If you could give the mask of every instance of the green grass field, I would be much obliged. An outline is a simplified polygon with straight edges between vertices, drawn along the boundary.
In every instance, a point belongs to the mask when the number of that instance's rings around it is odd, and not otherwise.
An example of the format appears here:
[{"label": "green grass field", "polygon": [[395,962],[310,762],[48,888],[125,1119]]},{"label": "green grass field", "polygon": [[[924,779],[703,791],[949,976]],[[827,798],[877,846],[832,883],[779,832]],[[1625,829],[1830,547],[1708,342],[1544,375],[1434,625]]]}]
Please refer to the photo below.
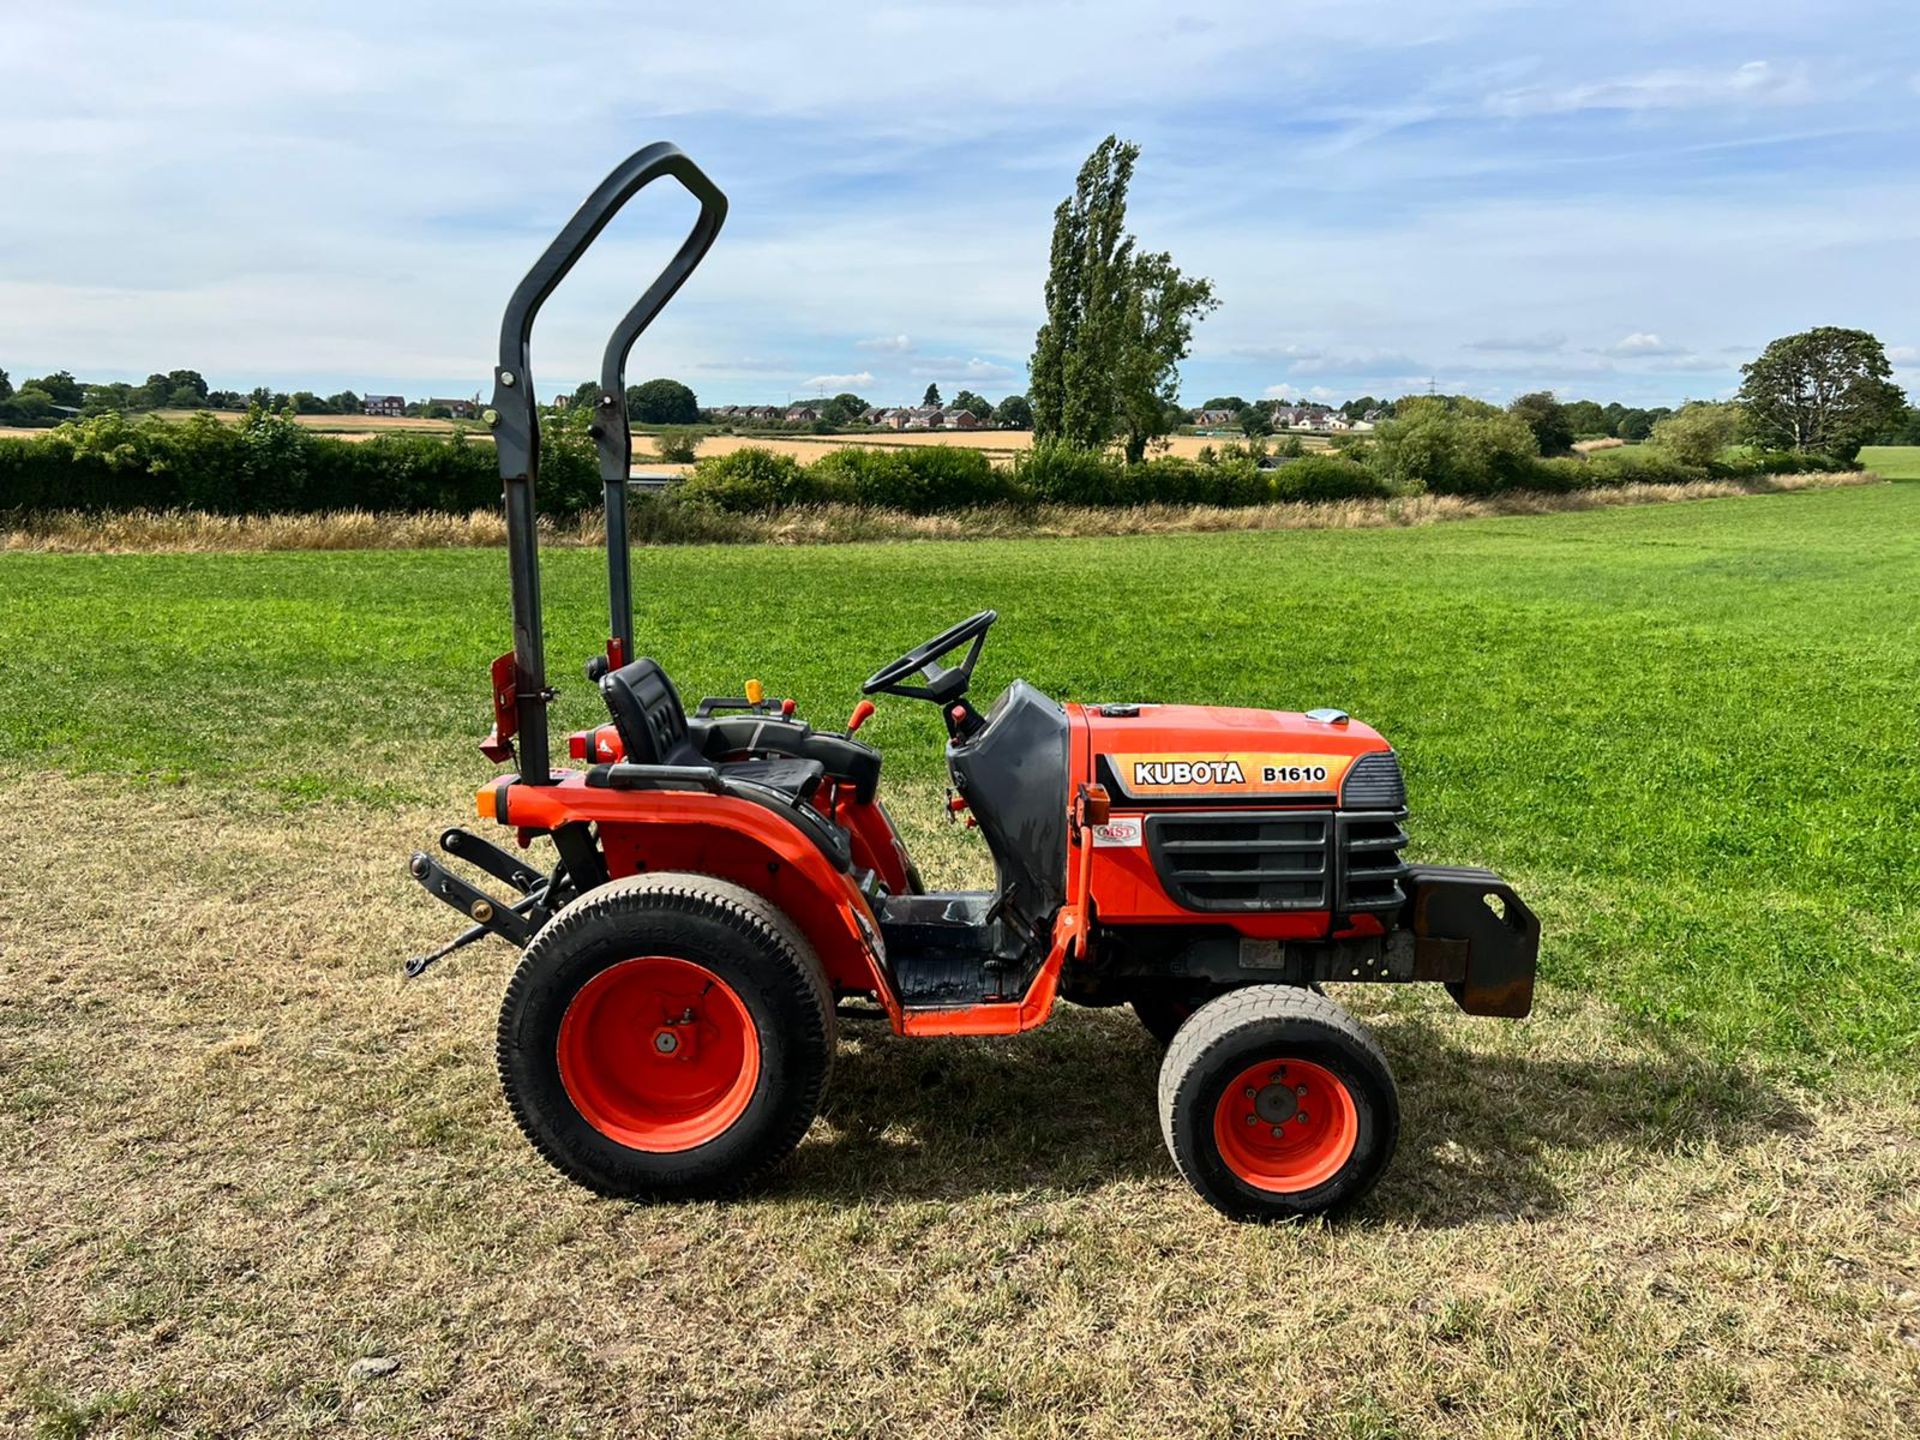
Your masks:
[{"label": "green grass field", "polygon": [[[1542,900],[1553,922],[1547,972],[1739,1053],[1753,1046],[1807,1060],[1903,1057],[1920,1038],[1920,993],[1910,964],[1918,866],[1905,816],[1919,809],[1920,626],[1920,491],[1894,488],[1452,526],[1417,532],[790,549],[676,549],[642,553],[638,632],[690,694],[733,693],[753,674],[824,720],[844,714],[877,664],[981,605],[1001,610],[981,676],[989,692],[1019,674],[1060,697],[1345,707],[1382,729],[1405,753],[1419,854],[1497,866]],[[0,749],[20,763],[131,779],[239,785],[299,802],[440,803],[456,814],[486,770],[469,744],[484,728],[484,668],[506,637],[502,556],[459,551],[399,557],[370,554],[10,558],[0,630],[17,684],[0,693]],[[597,647],[603,578],[592,552],[547,557],[551,666],[562,690],[555,733],[601,718],[576,666]],[[891,702],[871,729],[896,779],[939,779],[938,729],[928,708]]]},{"label": "green grass field", "polygon": [[1859,457],[1860,464],[1865,468],[1874,471],[1891,480],[1920,480],[1920,446],[1870,446],[1863,449]]},{"label": "green grass field", "polygon": [[[1264,1232],[1223,1226],[1180,1188],[1151,1128],[1153,1053],[1122,1013],[1075,1013],[1016,1043],[849,1040],[829,1112],[772,1192],[736,1206],[650,1211],[592,1201],[548,1175],[512,1132],[491,1077],[490,1028],[508,953],[483,946],[403,991],[397,961],[454,926],[401,875],[406,850],[471,811],[488,660],[506,647],[505,560],[499,552],[0,557],[0,767],[22,853],[0,928],[0,1244],[0,1425],[51,1433],[390,1433],[1531,1435],[1895,1434],[1920,1423],[1920,1216],[1914,1123],[1920,1017],[1920,486],[1898,485],[1390,530],[1034,542],[657,550],[637,556],[638,632],[691,698],[759,677],[822,724],[844,715],[868,671],[977,607],[1001,611],[978,680],[987,692],[1020,675],[1061,697],[1347,707],[1402,750],[1417,856],[1501,869],[1544,917],[1543,994],[1521,1026],[1455,1017],[1443,997],[1345,992],[1378,1027],[1408,1095],[1407,1138],[1387,1184],[1351,1224]],[[870,727],[936,880],[979,876],[978,842],[938,825],[939,734],[928,708],[891,700]],[[596,556],[553,553],[545,571],[557,733],[601,718],[578,669],[603,630]],[[354,1358],[401,1357],[392,1382],[343,1379]]]}]

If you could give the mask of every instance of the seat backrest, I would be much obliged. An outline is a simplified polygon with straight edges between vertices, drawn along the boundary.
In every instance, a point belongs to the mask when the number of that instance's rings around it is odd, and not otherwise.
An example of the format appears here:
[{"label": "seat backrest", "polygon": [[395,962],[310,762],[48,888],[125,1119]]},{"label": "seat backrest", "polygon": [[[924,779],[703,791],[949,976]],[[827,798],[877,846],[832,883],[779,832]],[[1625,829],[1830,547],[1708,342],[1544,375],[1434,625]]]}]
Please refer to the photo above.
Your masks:
[{"label": "seat backrest", "polygon": [[688,721],[678,692],[662,667],[651,658],[642,658],[609,672],[600,680],[600,687],[630,763],[664,765],[705,764],[690,738]]}]

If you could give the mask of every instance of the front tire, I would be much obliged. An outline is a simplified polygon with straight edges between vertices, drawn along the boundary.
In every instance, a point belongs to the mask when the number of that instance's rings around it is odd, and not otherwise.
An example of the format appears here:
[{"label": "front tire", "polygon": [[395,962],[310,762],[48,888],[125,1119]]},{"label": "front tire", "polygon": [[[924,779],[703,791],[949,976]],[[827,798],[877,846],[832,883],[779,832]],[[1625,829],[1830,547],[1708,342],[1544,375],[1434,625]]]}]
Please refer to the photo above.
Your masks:
[{"label": "front tire", "polygon": [[799,931],[766,899],[726,881],[702,875],[661,873],[619,879],[568,904],[529,944],[509,984],[498,1023],[497,1060],[510,1110],[537,1152],[571,1179],[604,1195],[641,1200],[732,1196],[761,1177],[794,1149],[813,1120],[830,1071],[836,1037],[831,996],[817,958]]},{"label": "front tire", "polygon": [[1397,1088],[1385,1057],[1368,1034],[1348,1013],[1322,995],[1293,987],[1262,985],[1236,990],[1202,1005],[1177,1032],[1160,1069],[1159,1104],[1163,1137],[1181,1174],[1208,1203],[1237,1220],[1272,1221],[1338,1212],[1364,1196],[1381,1176],[1396,1147],[1399,1124]]}]

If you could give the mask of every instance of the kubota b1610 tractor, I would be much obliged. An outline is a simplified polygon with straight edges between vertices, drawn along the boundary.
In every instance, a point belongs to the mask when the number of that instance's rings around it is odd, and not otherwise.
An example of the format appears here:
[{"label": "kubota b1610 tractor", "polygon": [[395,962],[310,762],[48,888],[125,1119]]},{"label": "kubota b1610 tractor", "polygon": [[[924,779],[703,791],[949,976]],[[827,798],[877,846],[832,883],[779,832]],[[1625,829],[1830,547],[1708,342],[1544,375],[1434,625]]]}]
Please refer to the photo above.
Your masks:
[{"label": "kubota b1610 tractor", "polygon": [[[478,813],[520,844],[551,844],[550,872],[465,829],[444,831],[439,847],[515,893],[496,899],[422,853],[411,864],[421,884],[476,923],[443,951],[409,962],[409,972],[490,933],[523,948],[498,1021],[497,1058],[511,1112],[537,1150],[570,1178],[607,1195],[656,1199],[736,1193],[783,1160],[810,1127],[833,1064],[837,1016],[864,1008],[907,1037],[1014,1034],[1046,1023],[1058,1002],[1130,1006],[1165,1048],[1158,1093],[1160,1126],[1176,1166],[1204,1198],[1231,1216],[1264,1219],[1334,1211],[1369,1190],[1395,1149],[1399,1107],[1387,1058],[1320,983],[1440,981],[1469,1013],[1523,1017],[1531,1006],[1539,925],[1514,892],[1492,872],[1404,863],[1406,795],[1396,754],[1378,733],[1344,713],[1140,703],[1062,704],[1018,679],[983,710],[969,688],[996,613],[985,609],[875,671],[861,691],[938,707],[954,794],[990,849],[997,877],[991,892],[928,892],[881,799],[882,755],[856,737],[874,702],[863,698],[844,727],[816,728],[751,681],[742,697],[702,700],[690,714],[662,666],[633,649],[626,499],[631,463],[623,368],[634,340],[695,268],[721,228],[726,200],[684,154],[664,143],[634,154],[599,187],[518,287],[505,314],[491,410],[505,495],[515,648],[493,665],[494,730],[482,750],[514,770],[478,790]],[[674,176],[700,202],[701,216],[677,256],[617,327],[605,351],[594,430],[606,489],[610,640],[586,671],[605,699],[610,721],[571,737],[572,769],[550,765],[534,500],[539,438],[527,349],[535,311],[632,194],[660,176]]]}]

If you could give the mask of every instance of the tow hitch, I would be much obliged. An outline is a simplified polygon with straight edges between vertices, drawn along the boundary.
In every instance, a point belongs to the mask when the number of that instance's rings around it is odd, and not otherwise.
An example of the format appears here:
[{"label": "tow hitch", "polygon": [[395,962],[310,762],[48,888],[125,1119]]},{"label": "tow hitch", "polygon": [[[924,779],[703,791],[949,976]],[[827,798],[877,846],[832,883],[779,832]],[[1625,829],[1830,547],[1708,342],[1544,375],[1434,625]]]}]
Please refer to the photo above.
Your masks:
[{"label": "tow hitch", "polygon": [[456,826],[441,833],[438,844],[449,855],[465,861],[517,891],[516,899],[502,902],[457,875],[426,853],[416,852],[410,861],[409,872],[428,892],[474,921],[472,927],[438,950],[406,960],[404,967],[406,978],[416,978],[438,960],[492,933],[522,949],[551,915],[550,897],[554,895],[555,878],[538,872],[512,854]]}]

